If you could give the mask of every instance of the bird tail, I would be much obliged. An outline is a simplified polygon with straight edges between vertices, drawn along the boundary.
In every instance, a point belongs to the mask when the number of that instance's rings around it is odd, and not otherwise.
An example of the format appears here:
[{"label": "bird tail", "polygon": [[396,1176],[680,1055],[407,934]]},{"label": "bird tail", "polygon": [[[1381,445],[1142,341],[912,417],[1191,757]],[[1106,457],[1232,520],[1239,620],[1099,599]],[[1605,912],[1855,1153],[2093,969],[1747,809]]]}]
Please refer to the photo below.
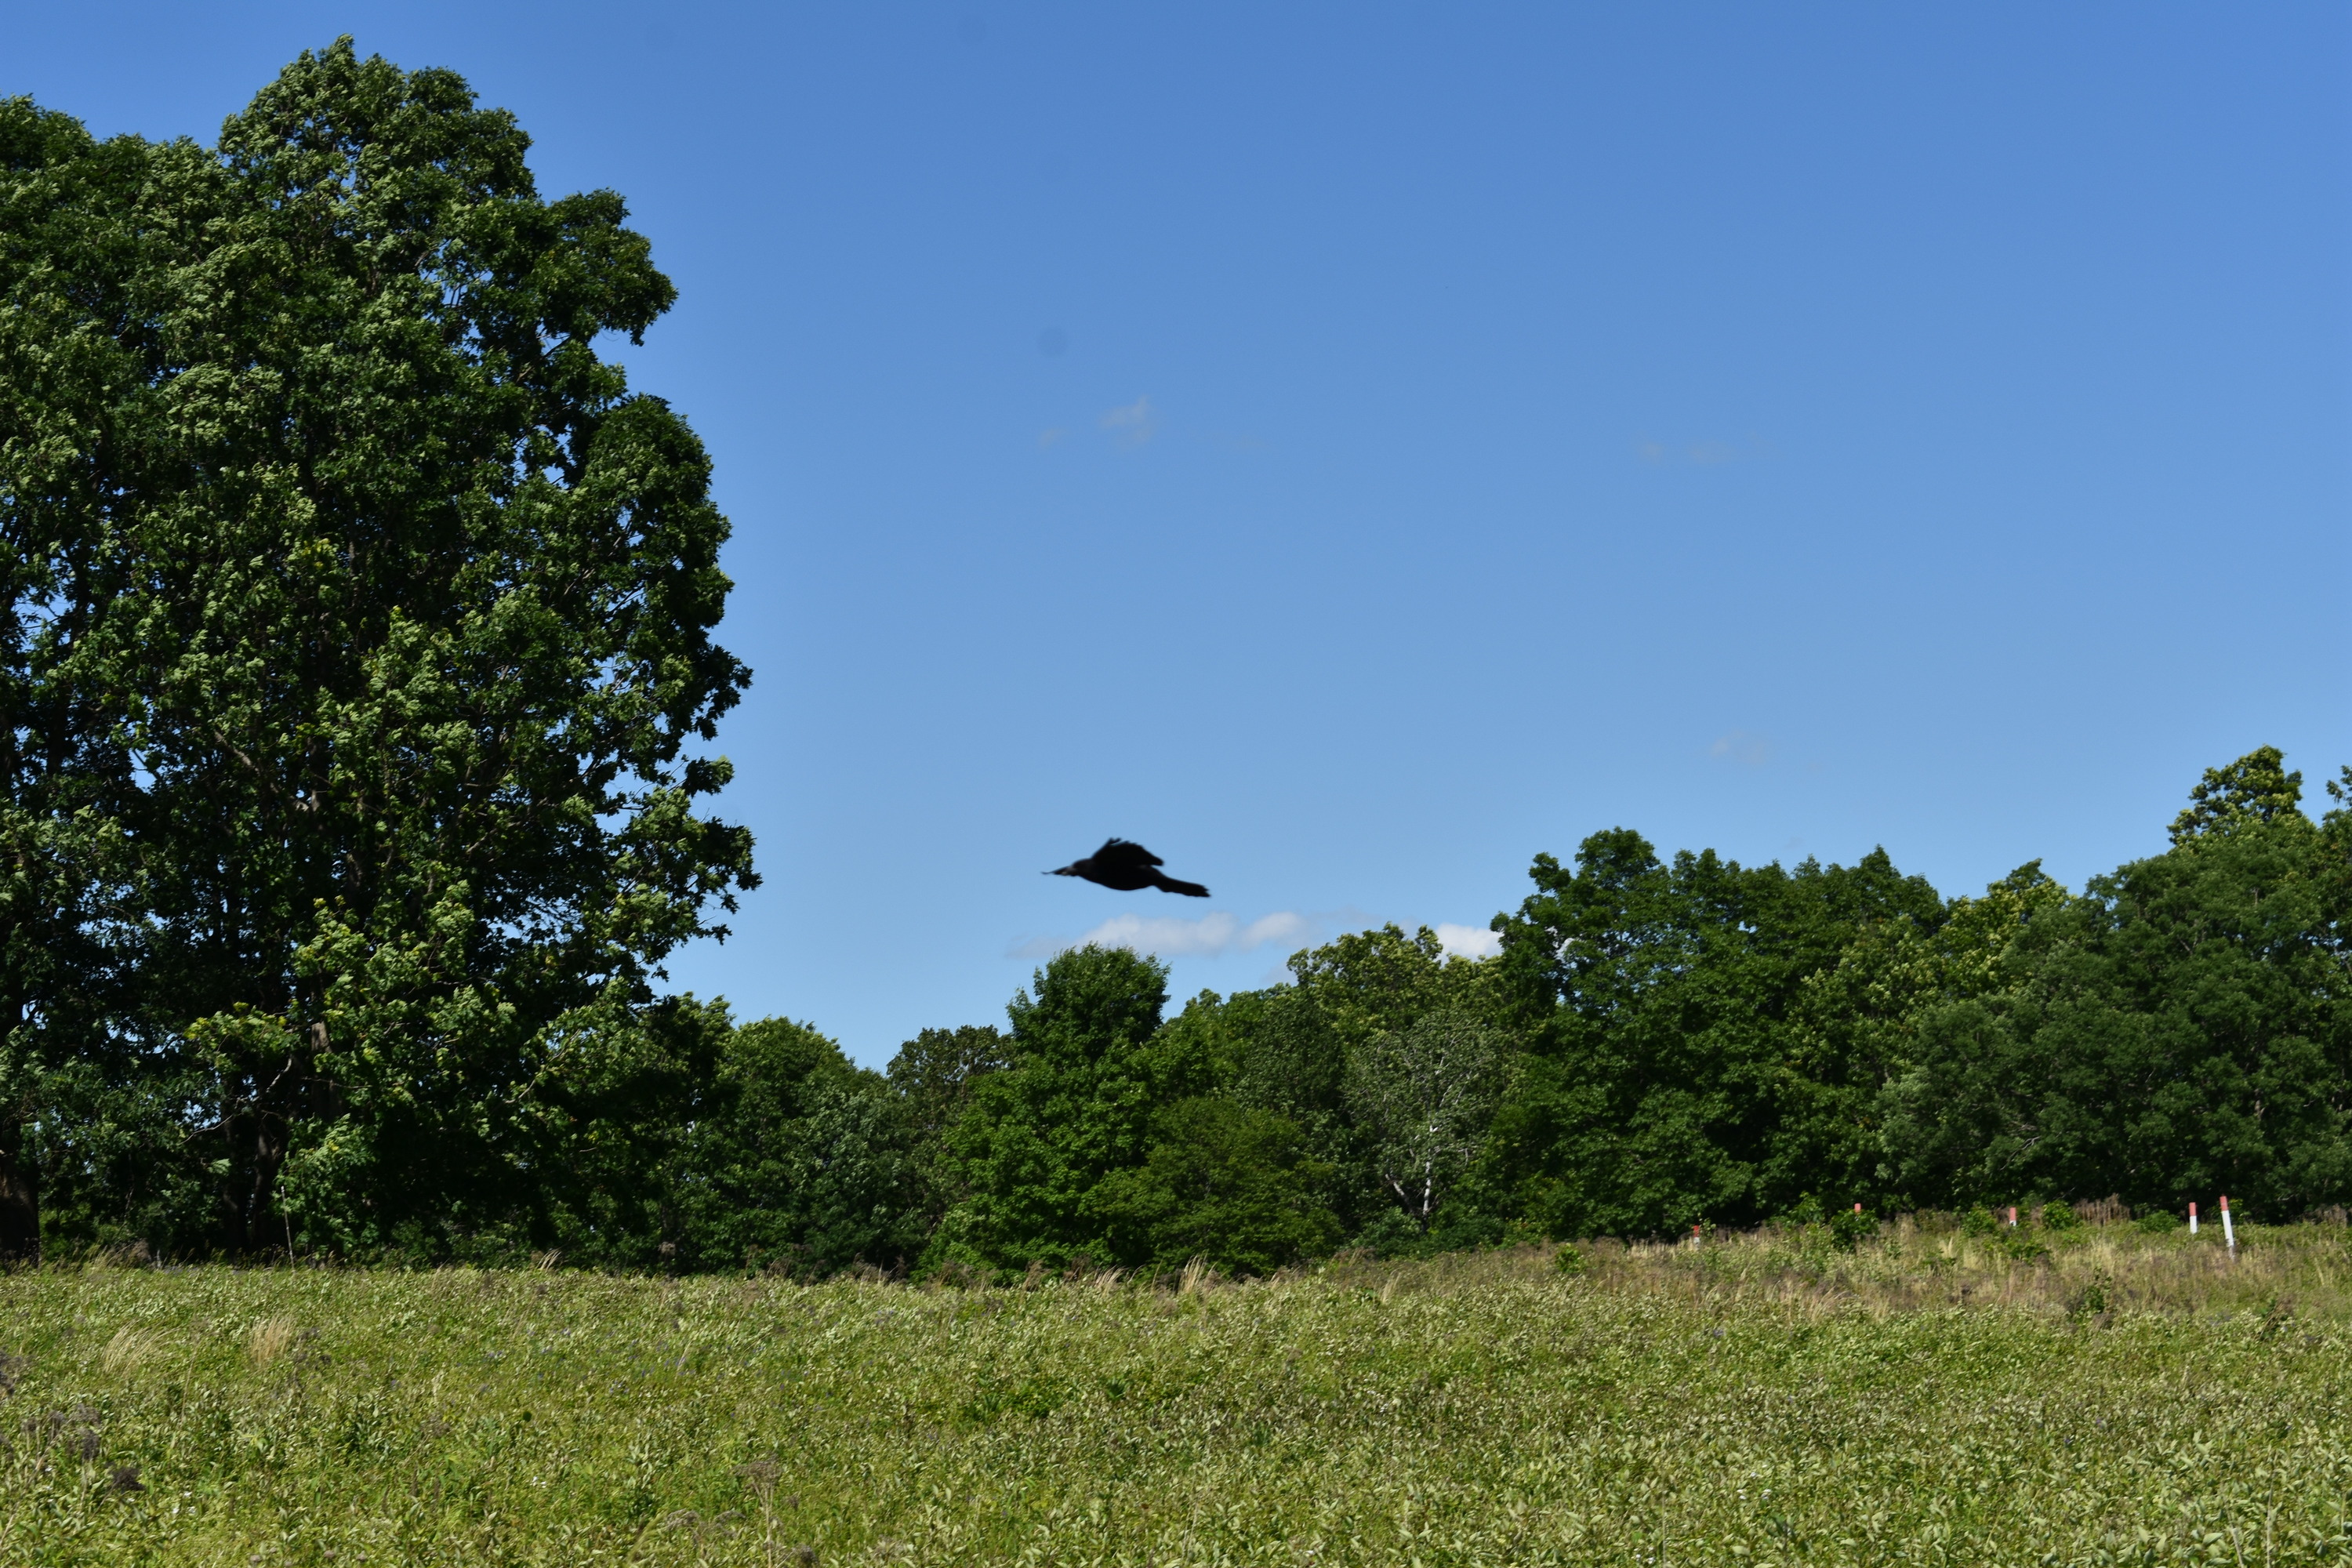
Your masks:
[{"label": "bird tail", "polygon": [[1211,896],[1209,890],[1204,885],[1175,879],[1155,871],[1152,875],[1152,885],[1165,892],[1192,897],[1204,898]]}]

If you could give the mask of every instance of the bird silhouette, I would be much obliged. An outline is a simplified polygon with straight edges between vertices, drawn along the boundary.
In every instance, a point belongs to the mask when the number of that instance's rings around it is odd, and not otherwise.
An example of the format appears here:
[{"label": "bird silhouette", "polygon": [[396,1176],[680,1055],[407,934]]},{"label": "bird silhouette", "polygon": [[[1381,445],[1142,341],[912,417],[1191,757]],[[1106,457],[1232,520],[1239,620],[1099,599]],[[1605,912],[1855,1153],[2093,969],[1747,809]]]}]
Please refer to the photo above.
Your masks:
[{"label": "bird silhouette", "polygon": [[1165,892],[1201,898],[1211,896],[1206,886],[1169,878],[1157,869],[1163,861],[1139,844],[1113,837],[1089,857],[1045,874],[1077,877],[1115,890],[1129,891],[1153,886]]}]

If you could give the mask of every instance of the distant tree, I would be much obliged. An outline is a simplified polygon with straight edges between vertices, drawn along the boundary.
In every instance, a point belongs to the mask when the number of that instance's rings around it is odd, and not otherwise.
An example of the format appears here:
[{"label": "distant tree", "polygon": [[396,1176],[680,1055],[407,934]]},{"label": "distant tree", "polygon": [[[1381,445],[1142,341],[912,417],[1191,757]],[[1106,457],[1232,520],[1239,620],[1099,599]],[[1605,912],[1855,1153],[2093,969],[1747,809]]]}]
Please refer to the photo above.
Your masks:
[{"label": "distant tree", "polygon": [[1895,1209],[1940,1201],[1934,1179],[1920,1186],[1926,1168],[1895,1147],[1909,1149],[1907,1083],[1931,1051],[1922,1033],[1938,1028],[1937,1009],[1990,996],[2011,982],[2005,962],[2021,932],[2034,921],[2047,921],[2066,909],[2072,896],[2032,861],[1976,896],[1950,900],[1938,920],[1927,909],[1859,921],[1833,966],[1809,976],[1790,1005],[1793,1071],[1780,1098],[1784,1110],[1771,1142],[1785,1152],[1769,1180],[1805,1187],[1809,1180],[1832,1192]]},{"label": "distant tree", "polygon": [[1296,954],[1289,962],[1295,989],[1312,1003],[1345,1052],[1381,1032],[1404,1030],[1426,1014],[1449,1007],[1488,1013],[1496,1003],[1489,994],[1493,972],[1488,966],[1444,952],[1434,933],[1424,926],[1410,936],[1391,923],[1377,930],[1345,934],[1320,947]]},{"label": "distant tree", "polygon": [[1324,1198],[1334,1172],[1307,1153],[1297,1127],[1285,1119],[1212,1094],[1180,1100],[1154,1113],[1148,1152],[1141,1165],[1111,1174],[1098,1191],[1094,1206],[1104,1217],[1108,1261],[1166,1272],[1198,1258],[1231,1274],[1262,1274],[1333,1250],[1343,1233]]},{"label": "distant tree", "polygon": [[1516,992],[1520,1016],[1537,1022],[1535,1048],[1494,1121],[1488,1175],[1521,1215],[1556,1235],[1657,1235],[1705,1219],[1751,1224],[1822,1191],[1876,1200],[1883,1158],[1874,1115],[1886,1076],[1899,1068],[1877,1028],[1823,1028],[1818,993],[1874,928],[1907,927],[1930,934],[1944,921],[1943,902],[1922,879],[1903,877],[1881,851],[1851,867],[1746,868],[1706,851],[1664,862],[1639,835],[1619,828],[1587,837],[1572,870],[1539,855],[1530,874],[1538,889],[1504,923],[1497,982]]},{"label": "distant tree", "polygon": [[[45,1185],[74,1213],[90,1199],[118,1225],[153,1197],[154,1142],[175,1143],[169,1110],[125,1087],[142,1050],[120,1027],[138,953],[141,854],[122,825],[135,771],[113,673],[80,657],[94,623],[123,584],[110,542],[125,500],[118,462],[134,432],[123,410],[148,395],[149,371],[140,340],[141,196],[152,163],[143,142],[96,143],[77,122],[19,100],[0,100],[0,1262],[41,1255]],[[71,1134],[94,1116],[110,1131],[93,1139]]]},{"label": "distant tree", "polygon": [[952,1029],[927,1028],[902,1046],[888,1066],[887,1078],[903,1103],[910,1129],[919,1140],[936,1139],[962,1112],[977,1079],[1014,1065],[1009,1042],[992,1026],[966,1026]]},{"label": "distant tree", "polygon": [[1498,1033],[1465,1007],[1450,1007],[1426,1014],[1404,1031],[1381,1030],[1355,1047],[1348,1065],[1344,1089],[1381,1179],[1409,1219],[1427,1229],[1442,1195],[1473,1163],[1485,1141],[1493,1110],[1504,1084],[1505,1053]]},{"label": "distant tree", "polygon": [[2283,752],[2277,747],[2263,746],[2222,768],[2208,769],[2190,795],[2190,805],[2177,816],[2169,830],[2175,845],[2244,825],[2266,824],[2300,815],[2302,773],[2284,771]]},{"label": "distant tree", "polygon": [[1888,1144],[1921,1195],[1948,1204],[2120,1194],[2133,1204],[2163,1208],[2215,1191],[2281,1218],[2352,1197],[2352,981],[2347,981],[2345,848],[2295,809],[2296,784],[2268,748],[2207,773],[2169,852],[2127,865],[2019,928],[2001,962],[2001,985],[1923,1014],[1914,1070],[1891,1088]]},{"label": "distant tree", "polygon": [[897,1098],[898,1112],[905,1127],[921,1207],[929,1224],[935,1225],[964,1194],[955,1163],[946,1147],[946,1135],[969,1103],[971,1087],[981,1078],[1013,1065],[1010,1043],[992,1026],[967,1026],[952,1029],[926,1029],[902,1046],[887,1068],[887,1082]]},{"label": "distant tree", "polygon": [[725,1043],[709,1100],[667,1175],[680,1267],[692,1268],[772,1267],[802,1276],[821,1276],[859,1262],[887,1268],[906,1263],[923,1243],[905,1125],[880,1075],[855,1068],[835,1042],[806,1025],[770,1018],[738,1028]]},{"label": "distant tree", "polygon": [[965,1194],[942,1222],[934,1251],[1000,1268],[1037,1262],[1062,1268],[1083,1256],[1099,1263],[1115,1260],[1108,1177],[1142,1165],[1150,1151],[1152,1118],[1163,1107],[1213,1089],[1217,1062],[1199,1036],[1160,1030],[1167,972],[1163,964],[1125,950],[1089,946],[1058,955],[1036,973],[1034,991],[1018,994],[1008,1008],[1014,1066],[971,1082],[968,1107],[947,1133],[947,1147]]},{"label": "distant tree", "polygon": [[[735,1086],[723,1075],[734,1030],[725,1006],[678,997],[643,1007],[612,1006],[618,1018],[584,1010],[569,1015],[547,1047],[562,1070],[545,1075],[522,1108],[509,1145],[529,1147],[544,1162],[520,1192],[455,1194],[455,1203],[399,1215],[382,1235],[385,1247],[410,1259],[458,1258],[487,1264],[510,1263],[530,1251],[553,1247],[576,1263],[605,1268],[677,1267],[682,1240],[677,1171],[698,1138],[725,1125],[734,1106]],[[348,1210],[331,1201],[310,1203],[307,1182],[331,1169],[341,1151],[330,1140],[304,1155],[286,1194],[289,1206],[314,1232],[340,1223]],[[350,1253],[370,1251],[376,1238],[365,1233],[338,1237],[329,1236]]]},{"label": "distant tree", "polygon": [[1223,1022],[1230,1036],[1228,1090],[1238,1103],[1280,1118],[1297,1129],[1309,1157],[1331,1170],[1333,1207],[1350,1235],[1389,1204],[1366,1155],[1346,1096],[1347,1045],[1339,1028],[1311,994],[1294,984],[1233,995],[1222,1005]]},{"label": "distant tree", "polygon": [[[1424,927],[1411,935],[1392,925],[1349,934],[1291,957],[1292,984],[1232,997],[1222,1009],[1231,1093],[1242,1103],[1282,1117],[1298,1129],[1310,1159],[1333,1172],[1329,1203],[1349,1236],[1373,1226],[1388,1238],[1401,1209],[1348,1090],[1349,1066],[1384,1034],[1402,1035],[1427,1016],[1450,1010],[1479,1020],[1507,1056],[1517,1050],[1521,1034],[1507,1016],[1511,998],[1496,984],[1496,966],[1446,954],[1433,932]],[[1417,1219],[1409,1229],[1416,1246],[1428,1243]]]}]

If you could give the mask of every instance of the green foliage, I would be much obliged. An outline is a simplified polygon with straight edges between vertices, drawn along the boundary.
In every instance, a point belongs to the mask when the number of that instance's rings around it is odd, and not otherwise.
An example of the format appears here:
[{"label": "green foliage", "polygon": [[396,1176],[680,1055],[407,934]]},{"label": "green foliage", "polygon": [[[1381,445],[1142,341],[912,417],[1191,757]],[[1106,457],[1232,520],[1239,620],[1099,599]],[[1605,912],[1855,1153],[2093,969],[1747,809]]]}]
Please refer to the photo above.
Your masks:
[{"label": "green foliage", "polygon": [[1321,947],[1294,955],[1289,963],[1297,994],[1314,1007],[1322,1023],[1337,1039],[1343,1056],[1381,1033],[1402,1033],[1427,1015],[1446,1008],[1489,1019],[1503,999],[1493,993],[1494,973],[1487,966],[1444,953],[1434,933],[1424,926],[1409,937],[1392,923],[1375,931],[1346,934]]},{"label": "green foliage", "polygon": [[2042,1205],[2038,1214],[2038,1220],[2042,1228],[2053,1232],[2081,1230],[2084,1223],[2072,1205],[2060,1201],[2053,1201]]},{"label": "green foliage", "polygon": [[64,1185],[81,1202],[84,1229],[137,1227],[181,1196],[156,1163],[180,1142],[168,1093],[131,1083],[144,1053],[109,1022],[131,1004],[140,938],[141,858],[123,820],[135,768],[118,694],[80,656],[82,641],[121,583],[108,543],[112,480],[87,459],[91,444],[115,438],[114,408],[146,396],[145,372],[136,348],[91,325],[133,314],[141,189],[148,175],[149,150],[130,139],[98,144],[75,121],[19,99],[0,100],[0,1262],[39,1255],[44,1184]]},{"label": "green foliage", "polygon": [[855,1068],[834,1042],[805,1025],[773,1018],[737,1028],[727,1040],[708,1108],[675,1163],[667,1184],[677,1235],[675,1260],[679,1268],[772,1268],[802,1276],[822,1276],[857,1262],[886,1268],[902,1266],[923,1246],[904,1123],[881,1077]]},{"label": "green foliage", "polygon": [[966,1026],[951,1029],[926,1029],[902,1046],[887,1068],[888,1081],[903,1107],[911,1131],[918,1141],[926,1144],[938,1140],[964,1110],[973,1084],[982,1076],[1014,1065],[1010,1045],[994,1026]]},{"label": "green foliage", "polygon": [[1833,1246],[1843,1250],[1851,1251],[1878,1233],[1879,1223],[1875,1217],[1864,1212],[1849,1209],[1840,1211],[1830,1217],[1828,1227]]},{"label": "green foliage", "polygon": [[1217,1063],[1202,1031],[1161,1030],[1166,968],[1128,951],[1088,946],[1052,959],[1008,1007],[1013,1065],[970,1082],[966,1107],[946,1133],[945,1146],[964,1195],[941,1223],[934,1254],[1007,1269],[1039,1263],[1059,1269],[1079,1261],[1140,1263],[1131,1251],[1122,1257],[1112,1237],[1113,1220],[1125,1215],[1129,1188],[1108,1179],[1143,1165],[1151,1151],[1151,1120],[1164,1108],[1213,1089]]},{"label": "green foliage", "polygon": [[2191,805],[2177,816],[2169,831],[2176,847],[2208,835],[2231,831],[2242,826],[2268,824],[2300,816],[2302,773],[2285,772],[2280,749],[2264,745],[2224,768],[2209,769],[2190,794]]},{"label": "green foliage", "polygon": [[1527,1016],[1543,1019],[1537,1051],[1494,1121],[1495,1178],[1512,1194],[1512,1205],[1559,1236],[1676,1234],[1704,1217],[1748,1224],[1786,1208],[1801,1191],[1826,1187],[1875,1199],[1880,1155],[1871,1110],[1887,1067],[1882,1033],[1822,1028],[1816,994],[1855,942],[1876,926],[1935,931],[1945,910],[1924,880],[1901,877],[1881,852],[1851,868],[1748,868],[1705,852],[1661,863],[1648,842],[1621,828],[1585,839],[1572,871],[1540,855],[1530,874],[1538,889],[1503,927],[1501,973]]},{"label": "green foliage", "polygon": [[1406,1030],[1381,1029],[1358,1044],[1348,1064],[1344,1090],[1375,1171],[1407,1215],[1423,1230],[1429,1228],[1441,1195],[1473,1162],[1484,1142],[1494,1103],[1504,1086],[1504,1054],[1498,1035],[1466,1006],[1450,1005],[1425,1014]]},{"label": "green foliage", "polygon": [[2049,1252],[2049,1247],[2039,1235],[2025,1226],[2009,1226],[2002,1229],[1997,1234],[1997,1244],[2006,1257],[2020,1262],[2032,1262],[2045,1258]]},{"label": "green foliage", "polygon": [[[1393,1256],[1489,1242],[1503,1233],[1507,1216],[1491,1209],[1476,1167],[1494,1097],[1508,1076],[1519,1033],[1494,966],[1447,955],[1426,927],[1410,935],[1391,925],[1345,936],[1290,959],[1293,984],[1211,1005],[1214,998],[1197,999],[1185,1015],[1214,1028],[1230,1092],[1241,1103],[1278,1115],[1298,1128],[1309,1158],[1335,1172],[1328,1204],[1353,1245]],[[1453,1106],[1409,1132],[1417,1099]]]},{"label": "green foliage", "polygon": [[2269,818],[2242,813],[2158,857],[2128,865],[2021,928],[2001,960],[2006,984],[1989,994],[1930,1005],[1921,1013],[1913,1068],[1889,1089],[1886,1141],[1908,1188],[1931,1200],[1980,1200],[2006,1192],[2117,1193],[2136,1207],[2170,1208],[2195,1195],[2227,1191],[2272,1212],[2294,1212],[2336,1200],[2352,1185],[2352,1147],[2343,1107],[2352,1103],[2352,1008],[2340,934],[2346,928],[2341,851],[2297,813]]},{"label": "green foliage", "polygon": [[1152,1118],[1150,1151],[1140,1167],[1108,1176],[1096,1202],[1105,1219],[1109,1256],[1129,1266],[1165,1272],[1198,1258],[1230,1274],[1264,1274],[1305,1258],[1327,1255],[1339,1243],[1340,1228],[1323,1199],[1334,1174],[1330,1167],[1307,1157],[1297,1128],[1282,1118],[1215,1096],[1196,1096],[1160,1109]]},{"label": "green foliage", "polygon": [[946,1143],[947,1135],[968,1104],[971,1086],[979,1078],[1012,1066],[1011,1046],[993,1026],[969,1026],[952,1029],[926,1029],[902,1046],[888,1066],[887,1081],[907,1134],[915,1200],[927,1231],[936,1226],[946,1212],[965,1195],[959,1169]]},{"label": "green foliage", "polygon": [[[652,1168],[673,1130],[625,1160],[602,1142],[666,1121],[660,1104],[614,1105],[628,1085],[666,1095],[683,1059],[651,988],[659,962],[751,882],[749,836],[696,812],[730,770],[686,749],[709,740],[749,677],[710,637],[727,594],[706,456],[681,419],[593,352],[601,333],[639,334],[675,298],[611,192],[543,200],[511,116],[478,108],[459,78],[358,58],[347,41],[298,60],[224,129],[217,148],[89,139],[19,103],[5,118],[11,195],[47,216],[9,233],[0,528],[17,545],[7,703],[63,728],[39,758],[11,757],[5,834],[82,897],[0,929],[6,1204],[36,1165],[59,1240],[136,1226],[174,1250],[490,1246],[551,1237],[580,1188]],[[86,1179],[94,1154],[149,1167],[134,1189]],[[43,941],[82,973],[68,988],[23,952]],[[615,1224],[649,1194],[601,1192]]]}]

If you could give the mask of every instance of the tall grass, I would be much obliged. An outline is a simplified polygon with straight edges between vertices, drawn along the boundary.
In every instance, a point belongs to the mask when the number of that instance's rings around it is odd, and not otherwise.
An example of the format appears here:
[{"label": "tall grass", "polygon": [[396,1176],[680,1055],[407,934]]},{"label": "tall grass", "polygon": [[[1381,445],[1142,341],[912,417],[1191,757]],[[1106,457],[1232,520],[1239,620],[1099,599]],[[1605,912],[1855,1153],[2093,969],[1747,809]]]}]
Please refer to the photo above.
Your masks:
[{"label": "tall grass", "polygon": [[2352,1253],[2339,1226],[2247,1228],[2234,1261],[2218,1245],[2109,1226],[2014,1239],[1903,1225],[1843,1251],[1824,1230],[1708,1237],[1701,1247],[1535,1248],[1395,1264],[1357,1258],[1266,1282],[1035,1279],[1010,1290],[716,1279],[674,1281],[571,1273],[76,1268],[0,1276],[0,1563],[2295,1563],[2350,1561]]}]

